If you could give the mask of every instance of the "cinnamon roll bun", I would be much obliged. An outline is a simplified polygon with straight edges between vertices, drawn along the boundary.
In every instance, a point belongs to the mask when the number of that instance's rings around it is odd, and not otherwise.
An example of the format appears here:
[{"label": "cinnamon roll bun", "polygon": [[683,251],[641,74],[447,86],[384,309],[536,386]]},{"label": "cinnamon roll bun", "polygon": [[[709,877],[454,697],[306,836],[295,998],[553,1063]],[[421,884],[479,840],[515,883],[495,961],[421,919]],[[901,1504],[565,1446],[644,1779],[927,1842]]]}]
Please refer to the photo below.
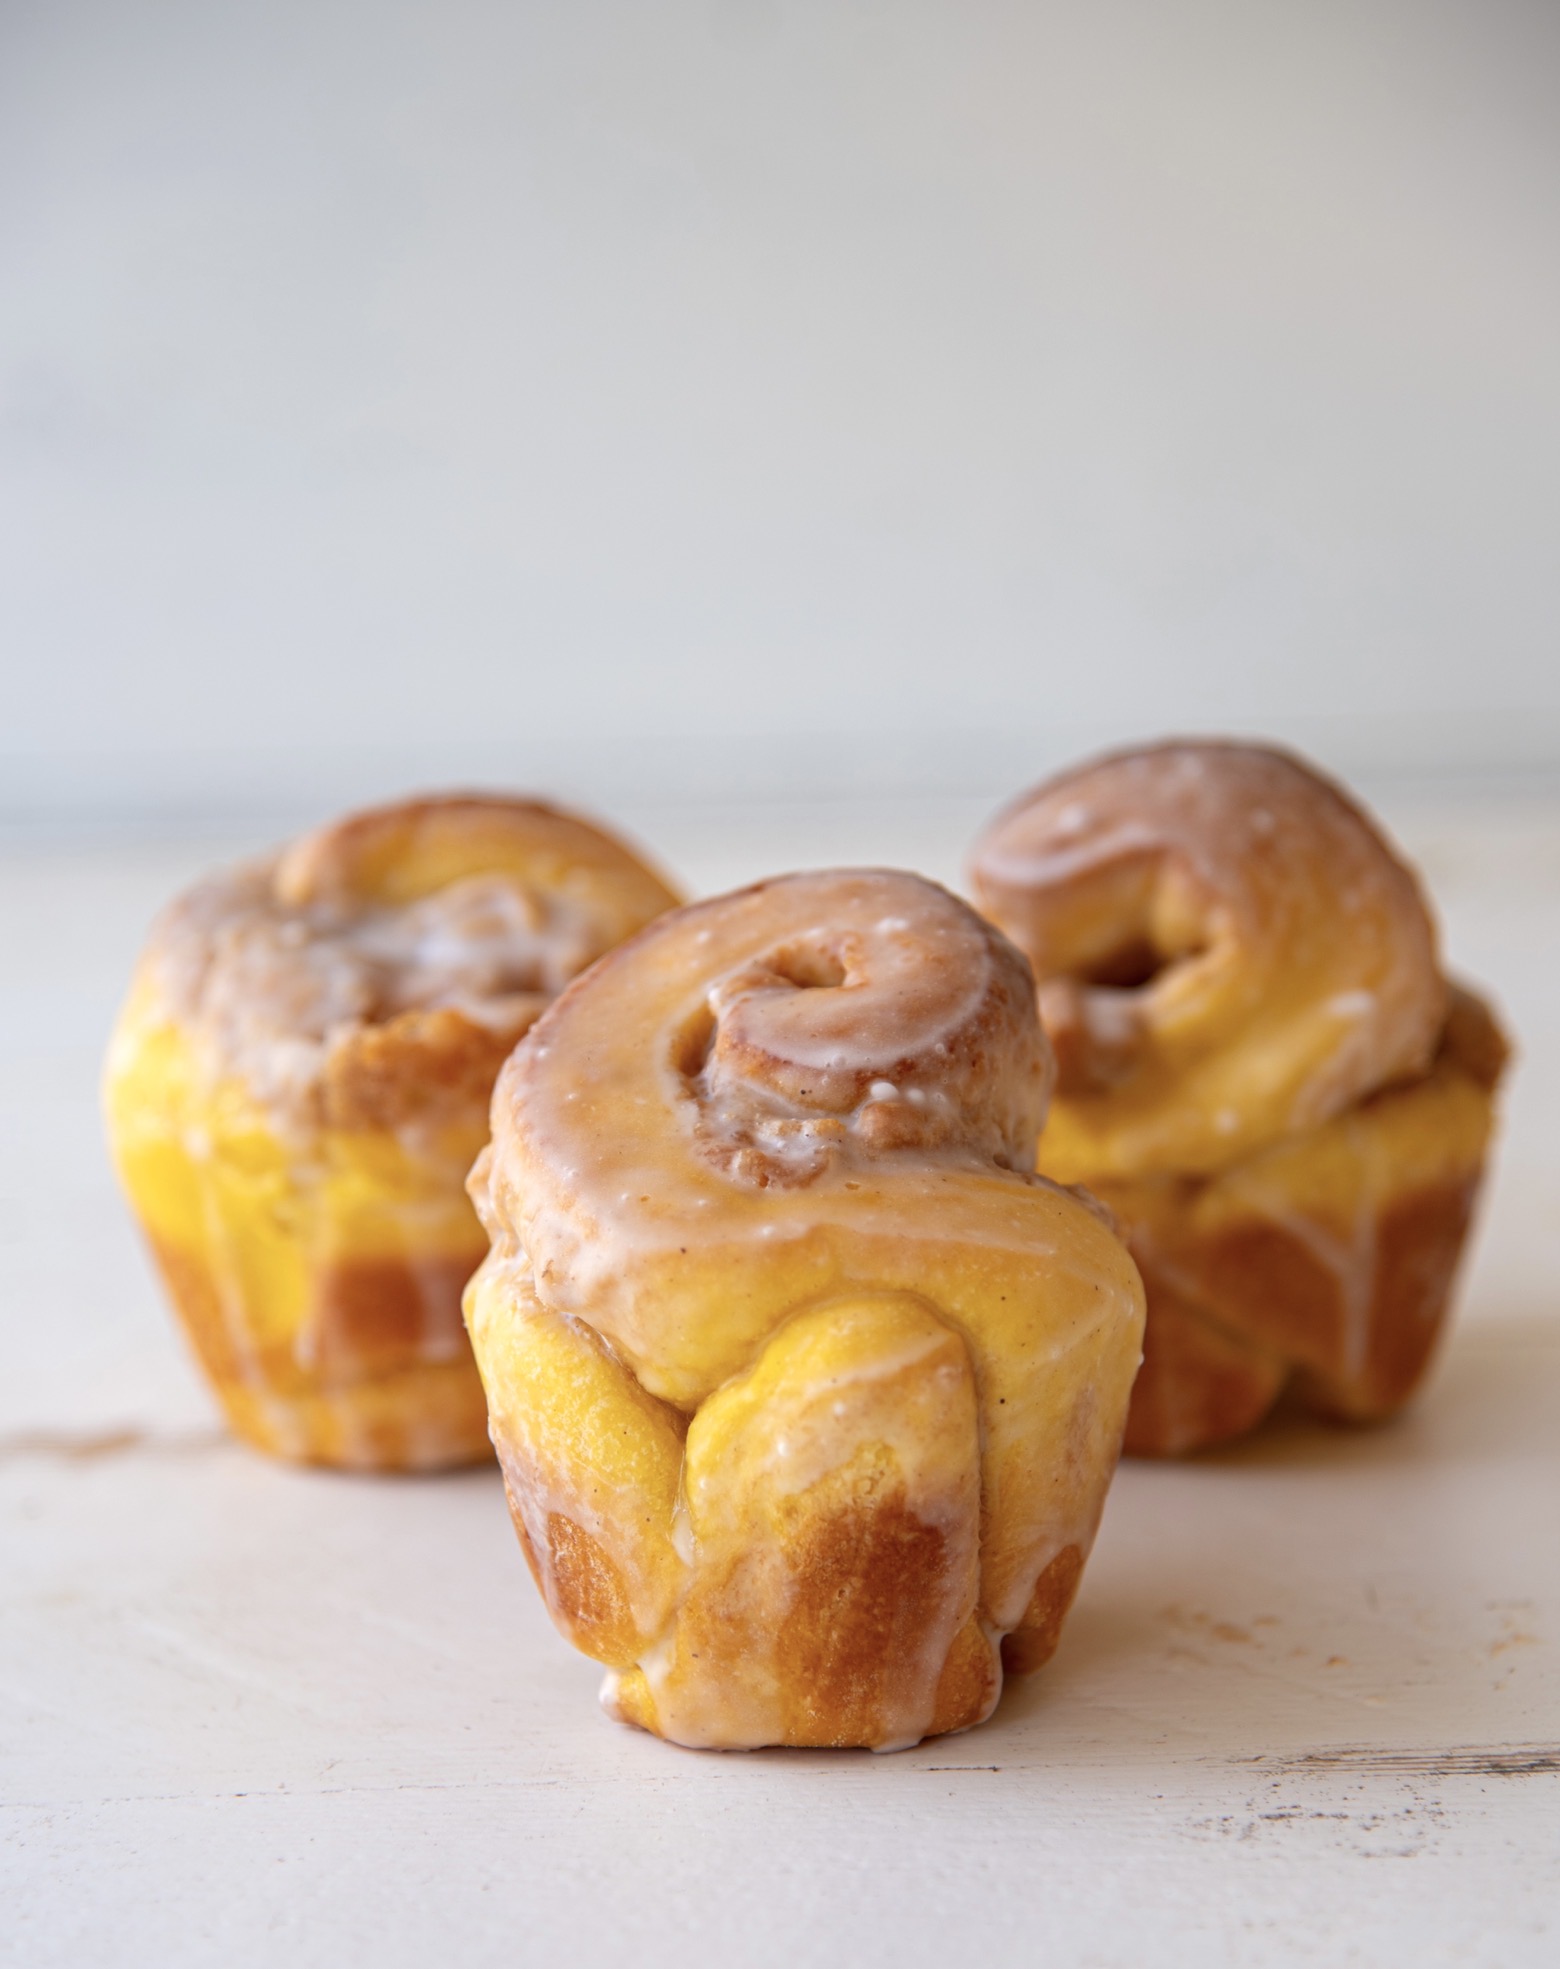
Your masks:
[{"label": "cinnamon roll bun", "polygon": [[1360,1420],[1389,1416],[1419,1385],[1441,1327],[1482,1173],[1506,1045],[1487,1006],[1442,977],[1433,923],[1416,878],[1361,809],[1337,787],[1288,753],[1232,743],[1178,742],[1112,756],[1062,775],[1010,806],[977,844],[970,871],[976,901],[1029,955],[1060,1074],[1040,1163],[1060,1180],[1087,1184],[1123,1222],[1148,1287],[1149,1325],[1125,1437],[1129,1452],[1161,1455],[1204,1447],[1255,1426],[1287,1386],[1324,1411]]},{"label": "cinnamon roll bun", "polygon": [[154,928],[111,1043],[106,1076],[107,1125],[119,1172],[183,1325],[236,1433],[279,1456],[370,1469],[428,1469],[488,1456],[483,1397],[461,1321],[460,1293],[487,1246],[463,1182],[486,1137],[488,1100],[501,1061],[550,1000],[593,959],[678,900],[623,844],[582,820],[530,801],[462,796],[408,801],[336,821],[267,858],[206,879],[175,903]]},{"label": "cinnamon roll bun", "polygon": [[1142,1289],[1127,1252],[1095,1209],[1031,1172],[1050,1071],[1027,965],[1007,941],[941,888],[904,873],[843,872],[785,877],[665,916],[579,979],[542,1017],[504,1067],[494,1093],[492,1140],[470,1182],[493,1246],[467,1291],[466,1312],[517,1529],[536,1582],[562,1633],[609,1668],[603,1699],[611,1713],[686,1746],[903,1745],[986,1717],[1003,1677],[1047,1660],[1079,1579],[1114,1465],[1141,1338]]}]

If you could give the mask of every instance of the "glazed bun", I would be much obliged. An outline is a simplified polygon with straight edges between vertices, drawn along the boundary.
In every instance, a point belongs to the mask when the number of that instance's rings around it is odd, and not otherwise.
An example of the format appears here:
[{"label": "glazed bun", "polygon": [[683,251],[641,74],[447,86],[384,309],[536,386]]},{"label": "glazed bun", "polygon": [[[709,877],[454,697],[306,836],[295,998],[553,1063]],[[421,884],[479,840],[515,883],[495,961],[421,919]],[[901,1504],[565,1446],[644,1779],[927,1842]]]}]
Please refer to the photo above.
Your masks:
[{"label": "glazed bun", "polygon": [[519,1046],[494,1090],[492,1146],[472,1177],[493,1250],[467,1293],[467,1314],[517,1526],[534,1575],[560,1629],[610,1669],[604,1698],[615,1714],[685,1745],[897,1745],[980,1721],[996,1701],[1003,1670],[1037,1667],[1053,1649],[1098,1521],[1139,1356],[1142,1289],[1125,1250],[1094,1210],[1031,1173],[1050,1069],[1028,968],[1009,942],[944,890],[910,875],[868,870],[785,877],[665,916],[573,985]]},{"label": "glazed bun", "polygon": [[1199,1447],[1252,1427],[1289,1385],[1326,1411],[1363,1420],[1392,1413],[1418,1385],[1440,1329],[1482,1171],[1504,1046],[1490,1011],[1471,993],[1451,993],[1439,965],[1434,926],[1416,878],[1371,819],[1333,783],[1289,753],[1227,742],[1183,741],[1115,755],[1063,774],[1009,806],[976,843],[970,879],[979,904],[1030,956],[1059,1073],[1039,1166],[1097,1193],[1122,1221],[1149,1288],[1149,1321],[1126,1447],[1150,1455]]}]

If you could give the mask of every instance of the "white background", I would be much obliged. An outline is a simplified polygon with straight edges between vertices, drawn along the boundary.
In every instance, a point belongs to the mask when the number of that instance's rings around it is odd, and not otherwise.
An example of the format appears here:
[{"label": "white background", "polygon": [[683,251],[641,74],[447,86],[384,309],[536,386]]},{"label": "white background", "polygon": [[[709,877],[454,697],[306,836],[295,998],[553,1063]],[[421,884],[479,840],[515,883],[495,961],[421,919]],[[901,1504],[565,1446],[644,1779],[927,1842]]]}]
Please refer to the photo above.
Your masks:
[{"label": "white background", "polygon": [[1560,757],[1560,10],[1547,0],[1182,0],[1019,5],[725,0],[532,6],[447,0],[5,0],[0,29],[0,821],[80,821],[330,804],[423,781],[510,780],[592,797],[1009,788],[1084,744],[1171,728],[1278,732],[1346,771],[1546,773]]}]

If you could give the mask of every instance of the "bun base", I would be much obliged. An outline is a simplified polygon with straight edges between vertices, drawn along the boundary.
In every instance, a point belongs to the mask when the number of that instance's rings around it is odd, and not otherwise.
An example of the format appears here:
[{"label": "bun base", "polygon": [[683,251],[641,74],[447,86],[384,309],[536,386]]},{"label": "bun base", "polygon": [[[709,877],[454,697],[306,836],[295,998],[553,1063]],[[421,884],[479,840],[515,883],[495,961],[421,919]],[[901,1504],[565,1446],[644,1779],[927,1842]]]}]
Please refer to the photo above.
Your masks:
[{"label": "bun base", "polygon": [[111,1051],[107,1093],[109,1132],[119,1172],[182,1326],[235,1432],[255,1446],[287,1459],[361,1470],[432,1470],[489,1460],[484,1400],[460,1314],[461,1290],[485,1254],[485,1236],[459,1183],[485,1132],[481,1111],[418,1137],[366,1126],[282,1135],[244,1087],[230,1083],[204,1084],[183,1027],[139,1018],[132,1006]]},{"label": "bun base", "polygon": [[1172,1178],[1096,1186],[1121,1222],[1144,1279],[1149,1304],[1143,1363],[1130,1402],[1124,1450],[1135,1456],[1171,1456],[1214,1446],[1256,1428],[1286,1391],[1313,1413],[1353,1423],[1385,1420],[1409,1401],[1426,1374],[1446,1319],[1483,1172],[1504,1045],[1490,1013],[1472,994],[1458,991],[1443,1043],[1427,1075],[1382,1091],[1320,1128],[1296,1135],[1205,1180]]},{"label": "bun base", "polygon": [[256,1448],[287,1460],[361,1471],[418,1472],[474,1465],[491,1460],[485,1401],[460,1321],[460,1294],[481,1253],[414,1264],[384,1260],[342,1263],[316,1279],[316,1310],[305,1360],[295,1341],[261,1343],[238,1309],[225,1308],[222,1289],[206,1259],[153,1236],[152,1253],[183,1330],[235,1434]]}]

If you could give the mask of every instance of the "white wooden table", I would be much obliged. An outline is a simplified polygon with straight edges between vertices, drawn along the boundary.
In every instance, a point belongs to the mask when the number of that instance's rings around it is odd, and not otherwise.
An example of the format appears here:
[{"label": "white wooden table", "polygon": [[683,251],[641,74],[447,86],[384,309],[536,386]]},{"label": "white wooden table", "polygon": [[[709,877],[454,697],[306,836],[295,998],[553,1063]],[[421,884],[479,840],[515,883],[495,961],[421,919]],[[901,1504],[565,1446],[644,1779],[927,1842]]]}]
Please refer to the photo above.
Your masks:
[{"label": "white wooden table", "polygon": [[[901,1754],[689,1754],[612,1725],[595,1710],[596,1670],[553,1636],[520,1561],[495,1473],[381,1482],[277,1468],[226,1441],[170,1330],[98,1143],[95,1083],[106,1023],[151,909],[195,869],[257,838],[0,847],[0,1907],[0,1959],[22,1963],[688,1962],[1546,1964],[1560,1960],[1560,1252],[1560,800],[1387,803],[1439,893],[1453,959],[1496,989],[1522,1045],[1497,1180],[1455,1335],[1426,1399],[1398,1426],[1365,1435],[1298,1426],[1184,1466],[1124,1468],[1059,1657],[978,1731]],[[666,810],[627,816],[698,889],[826,860],[900,860],[949,877],[984,804],[949,801],[712,815]]]}]

